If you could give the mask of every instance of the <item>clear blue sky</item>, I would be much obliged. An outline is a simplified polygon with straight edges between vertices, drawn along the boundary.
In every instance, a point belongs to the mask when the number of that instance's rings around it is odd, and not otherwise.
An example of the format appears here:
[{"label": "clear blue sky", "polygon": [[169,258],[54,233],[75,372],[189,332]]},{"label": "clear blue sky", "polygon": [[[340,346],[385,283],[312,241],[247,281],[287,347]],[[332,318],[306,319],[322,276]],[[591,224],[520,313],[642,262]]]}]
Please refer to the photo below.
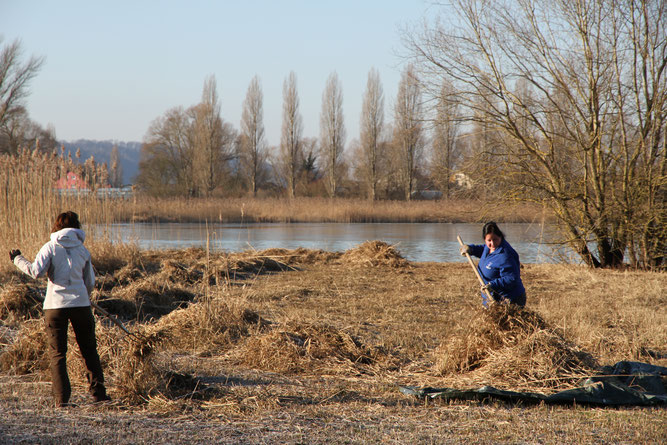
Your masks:
[{"label": "clear blue sky", "polygon": [[361,100],[370,67],[379,69],[385,93],[386,121],[391,119],[392,107],[404,61],[397,55],[402,51],[400,34],[403,26],[416,24],[431,11],[424,0],[349,0],[327,1],[312,0],[160,1],[138,0],[94,1],[0,0],[0,32],[6,44],[17,38],[22,40],[25,55],[46,56],[45,65],[32,83],[27,105],[31,118],[42,125],[54,124],[59,140],[87,139],[133,141],[142,141],[150,122],[172,107],[181,105],[187,107],[199,101],[205,78],[213,73],[216,79],[223,118],[238,129],[247,86],[254,75],[260,76],[264,95],[264,117],[268,144],[278,145],[282,113],[282,83],[292,69],[296,74],[306,137],[318,137],[322,94],[327,77],[336,70],[342,83],[347,142],[358,137]]}]

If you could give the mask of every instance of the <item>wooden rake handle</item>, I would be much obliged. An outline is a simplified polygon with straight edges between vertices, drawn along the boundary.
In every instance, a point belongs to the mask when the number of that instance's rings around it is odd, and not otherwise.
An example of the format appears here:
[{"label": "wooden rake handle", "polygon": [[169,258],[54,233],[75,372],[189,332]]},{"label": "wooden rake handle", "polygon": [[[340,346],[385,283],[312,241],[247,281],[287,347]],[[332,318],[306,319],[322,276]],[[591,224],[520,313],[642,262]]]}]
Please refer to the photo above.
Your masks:
[{"label": "wooden rake handle", "polygon": [[138,339],[140,338],[137,335],[128,330],[121,321],[107,311],[91,300],[90,302],[92,307],[101,313],[105,316],[131,337]]},{"label": "wooden rake handle", "polygon": [[[475,274],[482,287],[486,285],[485,284],[475,264],[470,255],[466,251],[465,255]],[[493,302],[494,300],[487,288],[484,288],[483,291],[486,296],[487,296],[489,303]],[[461,247],[464,247],[465,245],[460,236],[457,234],[457,239]]]}]

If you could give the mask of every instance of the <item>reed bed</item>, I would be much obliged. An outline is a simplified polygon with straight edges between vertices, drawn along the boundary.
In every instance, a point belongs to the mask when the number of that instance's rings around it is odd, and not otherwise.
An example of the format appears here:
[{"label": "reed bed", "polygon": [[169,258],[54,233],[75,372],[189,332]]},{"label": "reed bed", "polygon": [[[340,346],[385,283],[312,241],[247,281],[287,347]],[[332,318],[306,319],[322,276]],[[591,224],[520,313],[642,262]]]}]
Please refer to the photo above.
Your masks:
[{"label": "reed bed", "polygon": [[215,222],[279,222],[283,223],[298,222],[372,223],[383,222],[480,222],[492,219],[501,222],[534,222],[536,217],[543,218],[542,208],[527,204],[512,204],[510,212],[506,206],[501,208],[495,205],[475,200],[454,199],[433,201],[372,201],[357,199],[337,198],[333,199],[301,197],[293,199],[279,198],[211,198],[206,199],[174,198],[153,198],[142,196],[125,205],[117,214],[117,218],[124,221]]},{"label": "reed bed", "polygon": [[[21,149],[17,155],[0,154],[0,250],[5,252],[14,248],[19,248],[28,255],[36,254],[41,245],[49,239],[51,225],[56,215],[64,211],[71,210],[79,214],[80,220],[88,227],[110,224],[114,219],[114,201],[97,199],[93,194],[76,196],[61,195],[55,189],[56,181],[71,171],[77,171],[77,164],[57,152],[51,153],[40,151],[38,147],[33,150]],[[89,230],[89,238],[95,238],[97,234]]]}]

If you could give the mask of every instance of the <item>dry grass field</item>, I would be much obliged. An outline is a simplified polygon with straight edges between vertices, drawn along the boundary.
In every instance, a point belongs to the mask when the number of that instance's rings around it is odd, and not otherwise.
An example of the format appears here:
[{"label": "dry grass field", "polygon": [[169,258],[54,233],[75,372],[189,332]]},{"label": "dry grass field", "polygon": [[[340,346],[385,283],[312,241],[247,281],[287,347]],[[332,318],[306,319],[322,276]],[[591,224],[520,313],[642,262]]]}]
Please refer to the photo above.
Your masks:
[{"label": "dry grass field", "polygon": [[[97,406],[86,395],[82,364],[72,341],[69,362],[75,407],[55,410],[51,405],[39,299],[46,283],[33,281],[6,267],[1,271],[0,438],[1,443],[578,443],[664,443],[667,438],[667,409],[658,408],[525,405],[496,402],[428,402],[401,394],[399,385],[475,388],[486,384],[505,389],[551,392],[570,387],[602,365],[632,359],[667,366],[667,306],[664,273],[593,270],[568,265],[526,265],[522,272],[528,295],[527,311],[495,317],[480,309],[477,280],[466,263],[408,263],[389,245],[372,241],[345,252],[271,250],[231,254],[211,253],[199,249],[154,252],[140,251],[131,246],[98,242],[90,245],[98,273],[97,304],[121,319],[134,335],[128,336],[105,317],[98,317],[98,342],[113,403]],[[514,323],[510,329],[500,319]]]}]

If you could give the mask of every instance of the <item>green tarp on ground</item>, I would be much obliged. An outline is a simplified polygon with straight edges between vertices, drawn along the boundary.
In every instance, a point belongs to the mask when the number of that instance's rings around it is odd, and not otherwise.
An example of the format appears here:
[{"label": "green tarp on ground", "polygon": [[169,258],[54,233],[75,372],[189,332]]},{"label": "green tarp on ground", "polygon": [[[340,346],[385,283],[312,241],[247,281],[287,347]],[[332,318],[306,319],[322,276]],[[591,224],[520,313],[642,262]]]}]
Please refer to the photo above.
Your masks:
[{"label": "green tarp on ground", "polygon": [[401,393],[422,398],[449,400],[474,400],[495,399],[511,402],[517,402],[559,404],[581,404],[603,406],[653,406],[662,405],[667,406],[667,368],[638,362],[622,361],[611,367],[604,367],[601,371],[600,375],[588,378],[579,387],[549,395],[538,393],[501,390],[490,386],[485,386],[478,389],[462,390],[447,388],[416,387],[404,386],[400,387]]}]

